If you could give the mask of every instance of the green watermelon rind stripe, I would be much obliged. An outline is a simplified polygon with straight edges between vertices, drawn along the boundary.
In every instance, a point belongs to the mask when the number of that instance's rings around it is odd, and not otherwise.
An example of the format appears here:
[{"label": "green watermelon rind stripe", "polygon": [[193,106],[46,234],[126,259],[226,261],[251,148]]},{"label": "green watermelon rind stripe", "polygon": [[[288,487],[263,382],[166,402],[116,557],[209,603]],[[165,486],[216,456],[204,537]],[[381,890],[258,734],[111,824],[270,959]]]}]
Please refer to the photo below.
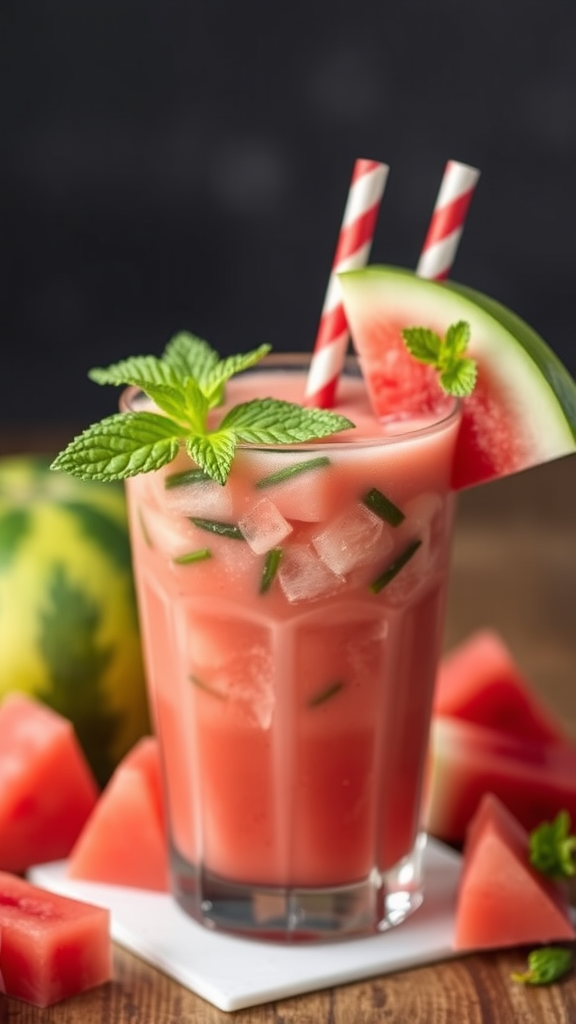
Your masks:
[{"label": "green watermelon rind stripe", "polygon": [[466,286],[452,282],[445,282],[445,286],[450,290],[462,295],[485,310],[512,334],[529,355],[552,390],[562,409],[573,436],[576,441],[576,384],[564,365],[545,340],[519,316],[497,301]]},{"label": "green watermelon rind stripe", "polygon": [[32,523],[32,514],[27,508],[13,508],[0,515],[0,568],[7,569],[18,555],[20,546],[29,534]]},{"label": "green watermelon rind stripe", "polygon": [[131,568],[131,555],[128,534],[126,525],[109,515],[104,511],[90,504],[68,499],[60,502],[60,507],[75,517],[80,528],[86,537],[102,549],[119,570],[126,571]]}]

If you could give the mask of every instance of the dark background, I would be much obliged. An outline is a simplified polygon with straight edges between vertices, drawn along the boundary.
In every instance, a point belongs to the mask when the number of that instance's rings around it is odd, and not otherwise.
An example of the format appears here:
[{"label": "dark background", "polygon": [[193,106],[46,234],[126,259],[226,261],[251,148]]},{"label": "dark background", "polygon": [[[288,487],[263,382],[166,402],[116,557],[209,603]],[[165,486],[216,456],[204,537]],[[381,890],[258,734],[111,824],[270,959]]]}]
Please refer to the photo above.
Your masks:
[{"label": "dark background", "polygon": [[391,171],[373,249],[373,260],[415,266],[446,159],[461,159],[483,170],[452,276],[502,300],[537,328],[574,371],[573,308],[576,231],[576,4],[568,0],[387,2],[291,0],[156,0],[0,0],[0,329],[2,360],[0,430],[22,419],[87,422],[115,409],[116,395],[87,381],[86,369],[138,352],[159,352],[175,329],[192,329],[225,353],[269,341],[278,349],[312,347],[354,158],[363,155],[390,163]]}]

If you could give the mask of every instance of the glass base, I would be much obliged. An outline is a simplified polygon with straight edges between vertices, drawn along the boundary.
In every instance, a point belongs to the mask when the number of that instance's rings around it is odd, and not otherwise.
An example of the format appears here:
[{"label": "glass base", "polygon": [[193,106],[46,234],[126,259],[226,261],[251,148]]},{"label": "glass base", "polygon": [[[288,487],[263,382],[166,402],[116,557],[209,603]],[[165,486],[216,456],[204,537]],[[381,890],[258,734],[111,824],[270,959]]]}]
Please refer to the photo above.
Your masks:
[{"label": "glass base", "polygon": [[288,888],[237,884],[189,864],[173,849],[171,858],[173,895],[185,912],[207,928],[252,938],[286,942],[327,941],[378,933],[397,925],[421,905],[423,898],[422,865],[425,837],[422,833],[418,838],[414,850],[391,870],[381,873],[374,870],[369,878],[347,885],[322,888]]}]

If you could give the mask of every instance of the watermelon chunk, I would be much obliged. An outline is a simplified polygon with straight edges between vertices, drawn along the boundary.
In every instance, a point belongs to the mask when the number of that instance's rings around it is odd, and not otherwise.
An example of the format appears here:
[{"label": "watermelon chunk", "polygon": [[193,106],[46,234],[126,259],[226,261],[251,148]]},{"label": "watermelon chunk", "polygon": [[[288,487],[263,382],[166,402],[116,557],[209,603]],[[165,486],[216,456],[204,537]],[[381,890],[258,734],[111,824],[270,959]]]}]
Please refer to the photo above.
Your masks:
[{"label": "watermelon chunk", "polygon": [[379,419],[397,413],[414,414],[434,409],[442,397],[432,369],[417,362],[408,352],[400,333],[404,327],[425,326],[444,336],[448,327],[459,320],[468,321],[472,331],[468,353],[479,364],[476,390],[462,402],[463,413],[453,469],[452,485],[456,490],[518,471],[576,451],[576,383],[549,347],[524,321],[489,297],[451,282],[431,282],[403,269],[383,266],[348,272],[339,276],[346,316],[375,411]]},{"label": "watermelon chunk", "polygon": [[468,829],[464,851],[464,860],[458,896],[453,946],[459,950],[474,950],[575,939],[576,934],[570,920],[567,896],[562,888],[533,869],[529,862],[529,834],[499,800],[492,793],[486,793]]},{"label": "watermelon chunk", "polygon": [[7,695],[0,706],[0,869],[17,873],[40,861],[56,860],[67,856],[97,801],[98,789],[70,722],[41,703],[19,693]]},{"label": "watermelon chunk", "polygon": [[112,972],[112,960],[109,930],[109,912],[105,909],[45,891],[9,873],[0,872],[0,991],[10,996],[44,1007],[108,981]]},{"label": "watermelon chunk", "polygon": [[428,770],[425,790],[424,815],[425,828],[433,835],[448,842],[458,843],[463,841],[466,829],[486,792],[494,793],[527,830],[531,830],[545,820],[551,820],[564,808],[576,822],[576,746],[528,742],[496,730],[454,718],[434,716],[431,727]]},{"label": "watermelon chunk", "polygon": [[67,872],[69,877],[159,891],[168,891],[168,846],[162,797],[159,752],[157,740],[146,736],[127,754],[115,771],[73,849],[70,855]]},{"label": "watermelon chunk", "polygon": [[498,633],[489,629],[481,629],[471,635],[442,659],[437,676],[434,698],[434,714],[457,717],[508,733],[528,741],[570,743],[570,738],[559,723],[537,698],[529,683],[516,664],[510,651]]}]

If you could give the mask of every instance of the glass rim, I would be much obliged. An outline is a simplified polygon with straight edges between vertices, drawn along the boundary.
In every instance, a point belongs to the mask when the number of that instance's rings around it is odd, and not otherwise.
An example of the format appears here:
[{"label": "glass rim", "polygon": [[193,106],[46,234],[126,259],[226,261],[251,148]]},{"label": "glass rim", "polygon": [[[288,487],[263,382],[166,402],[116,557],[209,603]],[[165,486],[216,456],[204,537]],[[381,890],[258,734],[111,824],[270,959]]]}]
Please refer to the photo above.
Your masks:
[{"label": "glass rim", "polygon": [[[263,444],[238,441],[237,450],[277,452],[284,453],[293,451],[306,452],[323,452],[328,447],[333,451],[354,450],[405,443],[410,440],[422,438],[442,431],[459,418],[462,404],[458,398],[446,395],[447,408],[439,410],[438,414],[430,412],[430,421],[422,425],[374,437],[351,438],[333,440],[334,434],[321,439],[303,442]],[[311,355],[303,352],[274,352],[267,355],[257,364],[244,370],[238,377],[248,374],[256,375],[268,369],[282,369],[290,371],[306,371],[310,365]],[[133,407],[134,400],[145,393],[139,386],[130,385],[123,390],[120,396],[119,405],[122,412],[138,412]],[[355,355],[347,355],[344,361],[342,372],[352,378],[362,379],[361,363]],[[338,411],[337,405],[332,409],[326,411]],[[380,422],[375,418],[376,425]]]}]

